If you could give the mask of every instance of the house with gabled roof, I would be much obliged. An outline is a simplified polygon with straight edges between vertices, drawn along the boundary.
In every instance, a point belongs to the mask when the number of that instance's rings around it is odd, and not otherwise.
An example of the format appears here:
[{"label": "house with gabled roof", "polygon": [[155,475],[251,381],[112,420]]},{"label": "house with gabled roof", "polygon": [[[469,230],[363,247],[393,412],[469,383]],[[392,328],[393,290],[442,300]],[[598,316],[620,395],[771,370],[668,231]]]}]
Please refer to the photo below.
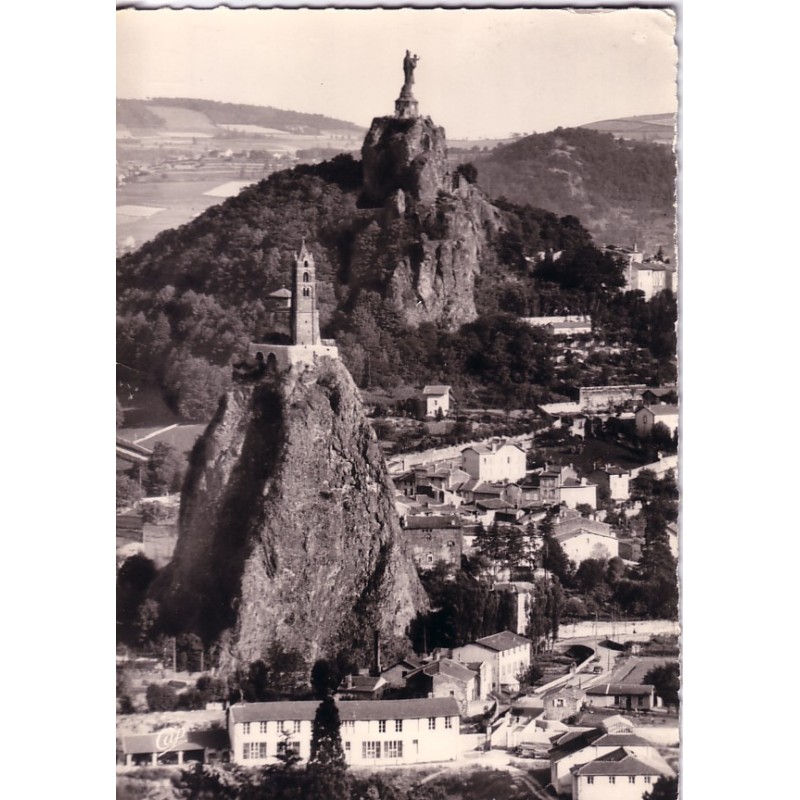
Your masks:
[{"label": "house with gabled roof", "polygon": [[623,747],[630,752],[645,760],[651,760],[659,758],[656,748],[649,740],[635,734],[610,734],[601,729],[572,731],[557,740],[550,752],[551,783],[559,794],[569,794],[572,789],[572,770]]},{"label": "house with gabled roof", "polygon": [[667,427],[672,436],[679,427],[679,406],[669,404],[660,404],[652,406],[640,406],[635,413],[636,434],[640,438],[645,438],[649,436],[654,426],[659,423]]},{"label": "house with gabled roof", "polygon": [[640,800],[644,793],[651,791],[654,784],[663,776],[674,777],[675,773],[665,760],[657,753],[648,758],[643,757],[632,748],[620,747],[581,766],[573,767],[571,773],[571,788],[573,800]]},{"label": "house with gabled roof", "polygon": [[378,700],[382,698],[384,689],[389,683],[381,676],[359,675],[345,675],[335,693],[336,700]]},{"label": "house with gabled roof", "polygon": [[519,675],[530,667],[531,659],[531,641],[525,637],[507,630],[477,640],[461,647],[453,648],[453,659],[460,662],[481,661],[489,661],[492,666],[492,689],[499,690],[505,688],[519,690]]},{"label": "house with gabled roof", "polygon": [[405,680],[407,675],[421,666],[425,662],[417,656],[412,654],[402,658],[381,672],[381,677],[385,679],[390,686],[397,688],[401,688],[405,687]]},{"label": "house with gabled roof", "polygon": [[[340,730],[345,760],[348,765],[387,766],[455,760],[459,752],[460,721],[458,704],[453,697],[440,698],[360,701],[342,701],[337,703],[340,719]],[[303,760],[310,758],[312,726],[320,701],[288,701],[235,704],[229,708],[228,723],[232,761],[243,766],[254,767],[275,763],[282,754],[293,752]]]},{"label": "house with gabled roof", "polygon": [[462,715],[467,717],[470,702],[487,698],[491,685],[481,685],[479,673],[468,666],[448,658],[442,658],[424,665],[406,675],[406,689],[410,695],[421,697],[454,697],[458,703]]},{"label": "house with gabled roof", "polygon": [[654,708],[656,704],[655,695],[655,686],[644,684],[603,683],[592,686],[586,690],[587,702],[594,707],[607,707],[622,708],[628,710],[648,710]]},{"label": "house with gabled roof", "polygon": [[427,417],[448,416],[450,413],[450,405],[452,397],[451,392],[451,387],[448,385],[427,385],[422,389],[421,408],[423,416]]},{"label": "house with gabled roof", "polygon": [[516,481],[524,477],[526,473],[526,453],[519,445],[503,441],[492,441],[491,443],[472,445],[462,450],[462,468],[474,478],[488,482],[511,482]]}]

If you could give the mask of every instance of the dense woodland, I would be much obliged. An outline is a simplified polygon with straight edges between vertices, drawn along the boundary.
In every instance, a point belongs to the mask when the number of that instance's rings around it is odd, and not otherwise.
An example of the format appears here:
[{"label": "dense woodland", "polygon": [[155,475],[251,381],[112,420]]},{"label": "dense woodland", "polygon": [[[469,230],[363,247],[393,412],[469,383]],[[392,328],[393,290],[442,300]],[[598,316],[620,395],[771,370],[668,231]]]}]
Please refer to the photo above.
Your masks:
[{"label": "dense woodland", "polygon": [[[383,299],[387,275],[354,268],[351,259],[353,238],[371,225],[380,231],[372,245],[382,253],[403,252],[416,230],[406,223],[379,228],[380,210],[358,208],[362,164],[346,154],[329,161],[277,173],[176,229],[166,231],[118,261],[118,362],[159,384],[172,407],[187,419],[207,420],[231,379],[231,366],[243,357],[248,342],[268,332],[266,295],[290,282],[293,254],[304,237],[315,255],[322,334],[335,337],[346,364],[360,388],[391,388],[399,384],[448,383],[475,393],[482,402],[512,408],[572,395],[576,386],[618,382],[658,383],[674,379],[676,300],[668,291],[647,303],[640,293],[623,293],[622,265],[597,249],[579,219],[500,199],[496,202],[504,220],[501,232],[491,239],[475,291],[479,318],[455,331],[431,324],[409,327],[398,310]],[[547,335],[520,322],[517,317],[552,313],[591,313],[608,341],[624,343],[625,352],[612,358],[557,367],[552,344]]]},{"label": "dense woodland", "polygon": [[543,206],[560,215],[577,215],[591,230],[605,233],[602,243],[632,244],[637,232],[639,245],[646,243],[654,249],[660,244],[666,250],[671,248],[675,227],[675,210],[676,160],[671,148],[658,144],[617,139],[611,134],[583,128],[559,128],[550,132],[532,135],[498,146],[488,153],[475,156],[480,185],[495,197],[504,196],[515,202]]}]

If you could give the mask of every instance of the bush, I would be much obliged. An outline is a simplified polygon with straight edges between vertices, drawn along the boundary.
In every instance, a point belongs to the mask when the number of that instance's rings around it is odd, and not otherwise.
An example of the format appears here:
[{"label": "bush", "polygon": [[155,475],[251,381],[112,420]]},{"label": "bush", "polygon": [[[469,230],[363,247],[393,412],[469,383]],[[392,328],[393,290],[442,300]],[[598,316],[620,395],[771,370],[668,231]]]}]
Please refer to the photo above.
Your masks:
[{"label": "bush", "polygon": [[178,705],[178,698],[174,689],[167,685],[151,684],[147,687],[146,694],[147,703],[149,711],[171,711],[176,709]]}]

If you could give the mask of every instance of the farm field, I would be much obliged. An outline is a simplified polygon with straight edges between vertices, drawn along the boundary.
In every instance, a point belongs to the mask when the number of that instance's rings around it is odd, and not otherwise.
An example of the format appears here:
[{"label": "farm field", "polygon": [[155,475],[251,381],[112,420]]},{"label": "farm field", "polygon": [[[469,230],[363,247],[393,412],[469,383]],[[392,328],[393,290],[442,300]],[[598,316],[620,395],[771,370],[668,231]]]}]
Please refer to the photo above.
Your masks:
[{"label": "farm field", "polygon": [[[130,245],[129,237],[133,237],[133,246],[137,247],[153,238],[162,231],[185,224],[208,208],[221,202],[224,198],[205,194],[233,178],[239,178],[239,170],[234,173],[215,175],[209,179],[180,181],[176,180],[137,182],[119,187],[117,191],[117,208],[128,206],[139,206],[160,208],[161,210],[146,216],[140,215],[136,216],[118,212],[116,238],[118,253],[122,248]],[[253,177],[252,182],[260,181],[260,175]]]}]

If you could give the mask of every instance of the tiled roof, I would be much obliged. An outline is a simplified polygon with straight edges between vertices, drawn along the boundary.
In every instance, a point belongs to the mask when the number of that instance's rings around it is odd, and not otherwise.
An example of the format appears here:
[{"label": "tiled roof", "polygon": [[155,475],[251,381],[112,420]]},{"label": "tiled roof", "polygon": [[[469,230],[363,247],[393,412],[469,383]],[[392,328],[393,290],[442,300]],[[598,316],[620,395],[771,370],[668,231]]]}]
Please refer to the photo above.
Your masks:
[{"label": "tiled roof", "polygon": [[449,392],[451,387],[448,385],[431,385],[423,387],[423,396],[438,396],[446,394]]},{"label": "tiled roof", "polygon": [[598,684],[587,689],[587,694],[604,696],[611,695],[619,695],[642,696],[653,694],[654,688],[652,685],[620,684]]},{"label": "tiled roof", "polygon": [[642,737],[635,734],[621,733],[606,733],[593,744],[600,746],[607,746],[618,747],[629,746],[652,747],[652,742]]},{"label": "tiled roof", "polygon": [[269,297],[278,298],[288,298],[292,297],[292,292],[286,288],[282,288],[269,294]]},{"label": "tiled roof", "polygon": [[[337,706],[341,721],[422,718],[444,716],[456,716],[460,713],[457,702],[454,697],[374,701],[359,700],[338,702]],[[273,702],[238,704],[231,706],[230,712],[233,723],[252,721],[289,720],[313,720],[320,703],[316,701],[281,701]]]},{"label": "tiled roof", "polygon": [[643,406],[655,416],[664,416],[677,415],[679,412],[679,408],[677,405],[667,404],[659,404],[661,405]]},{"label": "tiled roof", "polygon": [[572,731],[559,738],[555,744],[550,754],[551,761],[555,761],[579,751],[587,747],[603,736],[603,732],[594,729],[577,732],[578,731]]},{"label": "tiled roof", "polygon": [[442,674],[463,682],[467,682],[475,678],[475,672],[461,664],[448,658],[444,658],[430,663],[423,666],[406,676],[407,680],[413,676],[422,673],[431,676],[438,674]]},{"label": "tiled roof", "polygon": [[575,771],[578,776],[606,776],[615,775],[620,776],[643,775],[659,776],[661,771],[654,766],[648,764],[622,748],[620,748],[595,760],[581,766]]},{"label": "tiled roof", "polygon": [[497,651],[502,651],[521,646],[531,644],[530,640],[513,632],[507,630],[478,639],[477,638],[476,643]]}]

